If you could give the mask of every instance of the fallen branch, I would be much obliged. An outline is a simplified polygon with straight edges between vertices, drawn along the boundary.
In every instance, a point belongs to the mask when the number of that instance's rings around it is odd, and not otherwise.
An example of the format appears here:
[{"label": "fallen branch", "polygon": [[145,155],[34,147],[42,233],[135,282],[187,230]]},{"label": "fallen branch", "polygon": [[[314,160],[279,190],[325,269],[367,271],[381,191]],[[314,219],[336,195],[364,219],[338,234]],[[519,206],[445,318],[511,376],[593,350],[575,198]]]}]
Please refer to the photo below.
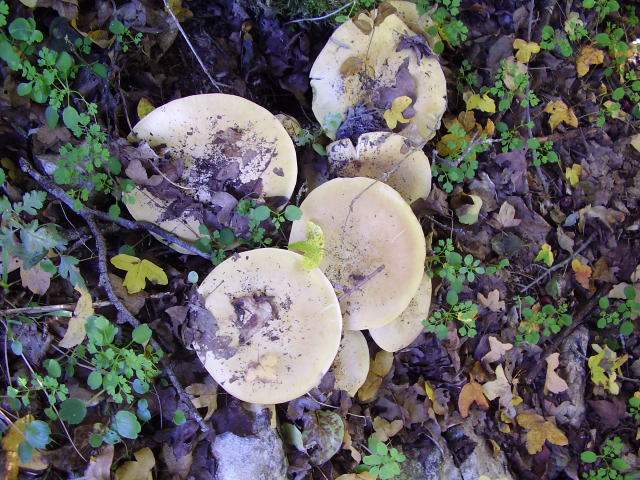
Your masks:
[{"label": "fallen branch", "polygon": [[284,23],[284,25],[299,23],[310,22],[321,21],[329,18],[335,15],[349,7],[353,6],[356,0],[352,0],[352,1],[344,5],[333,11],[319,17],[307,18],[292,20],[288,22]]},{"label": "fallen branch", "polygon": [[77,209],[74,200],[62,189],[54,184],[47,178],[34,169],[25,159],[20,158],[19,163],[21,170],[35,180],[44,189],[76,213],[82,216],[83,212],[89,214],[93,217],[101,220],[111,222],[130,230],[145,230],[158,236],[170,244],[174,244],[188,252],[194,255],[209,259],[209,255],[199,249],[190,243],[150,222],[136,221],[129,220],[121,217],[114,218],[104,212],[84,207]]}]

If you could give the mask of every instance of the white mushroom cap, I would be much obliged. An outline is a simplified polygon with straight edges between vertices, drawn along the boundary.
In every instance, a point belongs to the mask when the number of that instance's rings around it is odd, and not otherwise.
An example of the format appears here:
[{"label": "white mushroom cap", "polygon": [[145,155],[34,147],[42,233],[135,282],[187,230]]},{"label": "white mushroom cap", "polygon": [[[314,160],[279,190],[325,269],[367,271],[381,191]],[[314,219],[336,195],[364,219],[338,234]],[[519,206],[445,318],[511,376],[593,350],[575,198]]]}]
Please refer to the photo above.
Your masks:
[{"label": "white mushroom cap", "polygon": [[396,319],[390,323],[382,327],[369,330],[370,335],[377,345],[387,352],[396,352],[406,347],[412,343],[424,329],[422,322],[428,317],[431,303],[432,291],[432,286],[431,279],[425,272],[421,284],[406,310]]},{"label": "white mushroom cap", "polygon": [[303,214],[301,219],[293,222],[289,243],[305,240],[307,222],[311,221],[321,227],[325,238],[325,254],[320,267],[340,293],[340,301],[345,328],[351,330],[359,330],[379,327],[391,322],[405,310],[418,287],[422,278],[426,253],[425,239],[419,222],[409,206],[396,190],[382,182],[362,177],[333,179],[314,189],[300,205]]},{"label": "white mushroom cap", "polygon": [[[419,55],[411,48],[398,48],[403,38],[417,36],[396,14],[391,14],[368,34],[363,33],[351,20],[337,28],[315,61],[310,73],[311,84],[313,91],[313,112],[320,124],[326,128],[328,120],[339,114],[344,121],[349,108],[361,104],[371,104],[373,94],[382,87],[395,87],[398,72],[406,60],[409,74],[415,83],[415,98],[411,106],[415,112],[410,122],[402,124],[398,132],[415,144],[422,145],[434,136],[440,125],[441,118],[446,108],[446,80],[438,59],[433,55]],[[351,74],[341,73],[342,67],[351,56],[359,59],[367,66],[360,69],[373,73],[372,78],[362,72]],[[358,19],[371,22],[362,13]]]},{"label": "white mushroom cap", "polygon": [[[224,94],[205,94],[186,97],[172,101],[154,110],[138,122],[133,129],[131,138],[147,141],[152,147],[165,146],[171,158],[184,162],[184,169],[178,183],[194,199],[205,204],[211,199],[212,192],[207,187],[208,183],[220,168],[229,167],[234,160],[239,166],[238,182],[245,184],[258,179],[262,181],[261,197],[288,200],[294,190],[297,177],[297,164],[294,144],[284,128],[275,116],[262,107],[241,97]],[[125,203],[134,219],[157,223],[163,228],[188,241],[198,240],[198,220],[187,214],[175,219],[163,219],[163,214],[170,202],[158,198],[145,188],[138,186],[132,193],[136,200],[134,204]]]},{"label": "white mushroom cap", "polygon": [[318,268],[310,271],[302,268],[302,255],[282,249],[265,248],[243,252],[222,262],[204,280],[198,291],[205,297],[205,305],[216,321],[194,347],[208,372],[230,394],[246,402],[265,404],[282,403],[298,397],[318,385],[335,358],[340,342],[342,323],[339,304],[331,284]]},{"label": "white mushroom cap", "polygon": [[351,397],[355,396],[358,390],[365,382],[369,369],[370,358],[367,342],[361,331],[344,331],[340,346],[332,367],[335,377],[335,388],[341,390],[347,391]]},{"label": "white mushroom cap", "polygon": [[373,132],[360,135],[356,146],[347,138],[331,143],[327,148],[328,157],[338,176],[345,177],[362,176],[377,179],[383,181],[398,191],[409,204],[419,199],[427,198],[431,189],[431,171],[429,161],[423,151],[412,146],[403,136],[388,132]]},{"label": "white mushroom cap", "polygon": [[404,0],[390,0],[389,3],[396,9],[396,13],[408,27],[416,33],[426,36],[426,29],[433,24],[433,22],[430,16],[426,14],[420,15],[416,3]]}]

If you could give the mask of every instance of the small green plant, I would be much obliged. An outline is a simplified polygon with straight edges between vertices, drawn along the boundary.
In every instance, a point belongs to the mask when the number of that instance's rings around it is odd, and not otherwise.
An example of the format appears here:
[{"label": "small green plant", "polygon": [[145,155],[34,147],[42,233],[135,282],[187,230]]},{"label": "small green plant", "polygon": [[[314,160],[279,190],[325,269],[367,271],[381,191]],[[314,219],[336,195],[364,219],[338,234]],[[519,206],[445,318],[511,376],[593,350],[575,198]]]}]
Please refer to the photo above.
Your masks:
[{"label": "small green plant", "polygon": [[601,297],[599,300],[599,316],[596,324],[599,329],[604,329],[613,326],[619,327],[619,334],[627,336],[634,332],[634,325],[633,320],[637,319],[640,315],[640,303],[636,301],[636,293],[634,287],[630,286],[624,289],[625,300],[618,303],[614,309],[608,297]]},{"label": "small green plant", "polygon": [[134,35],[128,27],[124,25],[121,21],[114,19],[109,23],[109,31],[115,35],[116,41],[120,44],[122,51],[126,53],[131,46],[139,46],[142,40],[143,35],[140,31]]},{"label": "small green plant", "polygon": [[[358,12],[374,8],[378,2],[378,0],[356,0],[352,2],[350,7],[346,13],[341,13],[340,15],[336,15],[335,21],[339,23],[343,23],[347,21],[353,15]],[[328,7],[324,7],[324,11],[328,10]]]},{"label": "small green plant", "polygon": [[[36,392],[42,392],[46,397],[50,405],[54,405],[67,399],[69,393],[68,388],[65,384],[61,382],[62,369],[58,361],[54,359],[48,359],[43,363],[47,371],[47,375],[33,374],[30,380],[23,376],[18,376],[16,384],[16,388],[10,385],[7,388],[7,395],[9,403],[14,410],[18,411],[21,407],[20,402],[27,408],[31,403],[32,397]],[[45,409],[45,413],[50,419],[56,420],[57,416],[51,406]]]},{"label": "small green plant", "polygon": [[524,148],[525,144],[525,140],[519,133],[520,126],[509,129],[509,126],[504,122],[498,122],[496,125],[496,129],[500,134],[501,152],[507,152]]},{"label": "small green plant", "polygon": [[535,107],[541,102],[537,96],[530,88],[530,77],[528,73],[521,71],[518,64],[509,62],[502,60],[501,65],[496,74],[496,78],[493,86],[487,88],[483,88],[483,93],[488,93],[500,99],[498,106],[499,111],[505,111],[509,109],[517,96],[520,100],[520,104],[523,108],[528,106]]},{"label": "small green plant", "polygon": [[[564,24],[564,29],[568,37],[571,42],[576,43],[583,39],[588,38],[588,31],[584,23],[577,12],[570,12]],[[544,30],[543,35],[544,37]]]},{"label": "small green plant", "polygon": [[588,450],[582,452],[580,458],[583,463],[591,466],[590,469],[582,474],[582,478],[586,480],[623,480],[637,478],[637,472],[631,473],[627,473],[630,469],[628,462],[622,458],[622,453],[624,445],[620,437],[616,436],[608,439],[602,444],[599,455],[595,452]]},{"label": "small green plant", "polygon": [[461,0],[418,0],[417,5],[418,11],[421,15],[429,12],[434,23],[433,26],[427,27],[427,34],[433,36],[438,35],[441,39],[434,44],[434,51],[439,54],[443,52],[446,44],[453,48],[460,46],[467,39],[469,31],[467,26],[459,19],[460,12]]},{"label": "small green plant", "polygon": [[22,440],[18,446],[18,453],[21,463],[27,463],[33,459],[33,454],[36,449],[44,449],[51,441],[51,430],[49,426],[46,422],[39,420],[33,420],[28,422],[24,428],[24,440]]},{"label": "small green plant", "polygon": [[568,304],[562,303],[556,307],[552,304],[548,304],[541,307],[536,305],[536,301],[532,296],[527,296],[518,300],[522,318],[517,331],[516,342],[520,343],[524,341],[531,344],[536,344],[540,341],[541,336],[548,337],[561,331],[563,327],[571,325],[572,321],[572,316],[568,312]]},{"label": "small green plant", "polygon": [[573,49],[565,33],[560,31],[556,31],[553,27],[546,25],[542,31],[542,36],[540,46],[542,49],[552,51],[558,51],[563,57],[570,57],[573,53]]},{"label": "small green plant", "polygon": [[458,322],[461,324],[457,332],[462,336],[473,337],[477,334],[476,321],[478,310],[478,306],[474,303],[470,301],[464,301],[449,307],[449,309],[443,309],[435,311],[429,318],[423,321],[426,331],[430,333],[434,333],[440,340],[447,338],[448,334],[448,324]]},{"label": "small green plant", "polygon": [[636,422],[640,422],[640,393],[636,392],[633,396],[629,398],[628,402],[629,406],[628,413]]},{"label": "small green plant", "polygon": [[538,139],[534,137],[527,139],[527,146],[531,153],[532,162],[534,166],[538,166],[551,163],[559,163],[559,157],[553,148],[554,144],[552,140],[548,140],[543,143]]},{"label": "small green plant", "polygon": [[356,471],[359,473],[366,471],[376,479],[387,480],[397,477],[401,472],[399,464],[406,460],[406,456],[398,451],[396,448],[390,448],[383,442],[371,435],[368,440],[368,449],[370,454],[363,457],[362,464],[357,467]]},{"label": "small green plant", "polygon": [[620,6],[617,0],[583,0],[582,4],[584,8],[589,9],[593,9],[597,12],[599,21],[602,21],[606,16],[619,10]]},{"label": "small green plant", "polygon": [[459,94],[462,95],[467,88],[476,89],[480,87],[481,81],[480,77],[469,61],[465,59],[462,62],[457,75],[457,89]]}]

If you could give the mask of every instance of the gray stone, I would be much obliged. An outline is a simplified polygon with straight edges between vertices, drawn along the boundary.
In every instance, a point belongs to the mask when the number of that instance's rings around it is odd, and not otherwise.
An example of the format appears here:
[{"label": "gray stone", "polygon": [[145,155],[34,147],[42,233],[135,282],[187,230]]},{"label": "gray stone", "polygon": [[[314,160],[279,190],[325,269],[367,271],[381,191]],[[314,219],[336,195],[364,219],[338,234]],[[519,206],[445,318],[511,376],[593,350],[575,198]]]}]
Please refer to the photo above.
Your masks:
[{"label": "gray stone", "polygon": [[568,423],[575,428],[580,427],[583,423],[586,409],[585,402],[585,393],[587,374],[586,356],[589,339],[589,333],[586,327],[580,326],[565,339],[560,348],[560,366],[559,373],[566,381],[568,385],[568,389],[566,392],[570,400],[570,404],[563,404],[556,415],[559,424],[563,424]]}]

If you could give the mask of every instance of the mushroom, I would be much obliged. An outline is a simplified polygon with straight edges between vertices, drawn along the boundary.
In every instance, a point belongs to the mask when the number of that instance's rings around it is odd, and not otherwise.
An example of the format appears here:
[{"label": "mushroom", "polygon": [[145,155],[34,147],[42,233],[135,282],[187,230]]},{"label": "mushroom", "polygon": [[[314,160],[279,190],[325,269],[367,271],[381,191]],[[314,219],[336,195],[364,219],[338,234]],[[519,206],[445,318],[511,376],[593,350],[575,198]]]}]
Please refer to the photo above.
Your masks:
[{"label": "mushroom", "polygon": [[346,391],[351,397],[355,396],[358,390],[365,382],[369,369],[370,358],[367,342],[361,331],[344,331],[338,352],[333,363],[332,369],[335,376],[335,388]]},{"label": "mushroom", "polygon": [[429,15],[419,13],[416,3],[404,0],[390,0],[389,2],[396,10],[396,14],[411,30],[420,35],[427,36],[426,32],[427,28],[433,25],[433,21]]},{"label": "mushroom", "polygon": [[392,321],[404,311],[418,288],[423,275],[426,252],[425,239],[419,222],[409,206],[396,190],[380,181],[363,177],[333,179],[314,189],[301,204],[302,218],[292,223],[289,244],[305,240],[307,221],[320,226],[325,238],[325,252],[320,267],[338,291],[345,328],[349,330],[360,330],[380,327]]},{"label": "mushroom", "polygon": [[208,372],[230,394],[246,402],[262,404],[274,404],[288,401],[303,395],[318,384],[333,362],[339,347],[342,327],[340,307],[331,283],[319,269],[305,270],[302,266],[302,256],[288,250],[264,248],[243,252],[222,262],[204,280],[198,291],[205,299],[205,306],[212,316],[196,327],[200,335],[194,342],[194,348]]},{"label": "mushroom", "polygon": [[376,344],[386,351],[391,352],[395,352],[404,348],[412,343],[424,329],[423,322],[428,316],[431,302],[432,290],[431,278],[425,273],[421,283],[417,291],[406,310],[397,318],[387,325],[374,329],[370,329],[369,332]]},{"label": "mushroom", "polygon": [[391,108],[394,100],[403,97],[410,97],[411,105],[402,112],[406,123],[400,123],[395,130],[417,145],[423,145],[435,135],[446,107],[446,83],[444,74],[437,58],[432,52],[424,36],[417,34],[403,22],[399,13],[390,13],[388,8],[383,19],[374,17],[379,14],[372,12],[373,19],[364,13],[337,28],[313,64],[310,74],[313,97],[312,109],[316,118],[331,138],[353,137],[366,132],[386,129],[383,113]]},{"label": "mushroom", "polygon": [[337,176],[344,177],[363,176],[383,181],[398,191],[409,204],[419,199],[427,199],[431,188],[431,171],[429,161],[423,151],[412,146],[403,136],[388,132],[374,132],[361,134],[355,147],[349,138],[341,139],[328,145],[327,152],[332,169]]},{"label": "mushroom", "polygon": [[220,207],[220,202],[235,202],[230,193],[245,196],[252,194],[262,199],[272,199],[276,206],[281,206],[291,197],[297,177],[297,165],[295,148],[291,139],[276,117],[262,107],[241,97],[224,94],[202,94],[174,100],[154,110],[139,121],[132,130],[131,140],[146,141],[152,147],[164,147],[168,163],[168,173],[164,173],[154,164],[154,174],[160,173],[164,181],[159,185],[138,185],[131,193],[134,203],[125,203],[131,214],[137,220],[152,222],[188,241],[196,241],[200,237],[199,227],[207,210]]}]

